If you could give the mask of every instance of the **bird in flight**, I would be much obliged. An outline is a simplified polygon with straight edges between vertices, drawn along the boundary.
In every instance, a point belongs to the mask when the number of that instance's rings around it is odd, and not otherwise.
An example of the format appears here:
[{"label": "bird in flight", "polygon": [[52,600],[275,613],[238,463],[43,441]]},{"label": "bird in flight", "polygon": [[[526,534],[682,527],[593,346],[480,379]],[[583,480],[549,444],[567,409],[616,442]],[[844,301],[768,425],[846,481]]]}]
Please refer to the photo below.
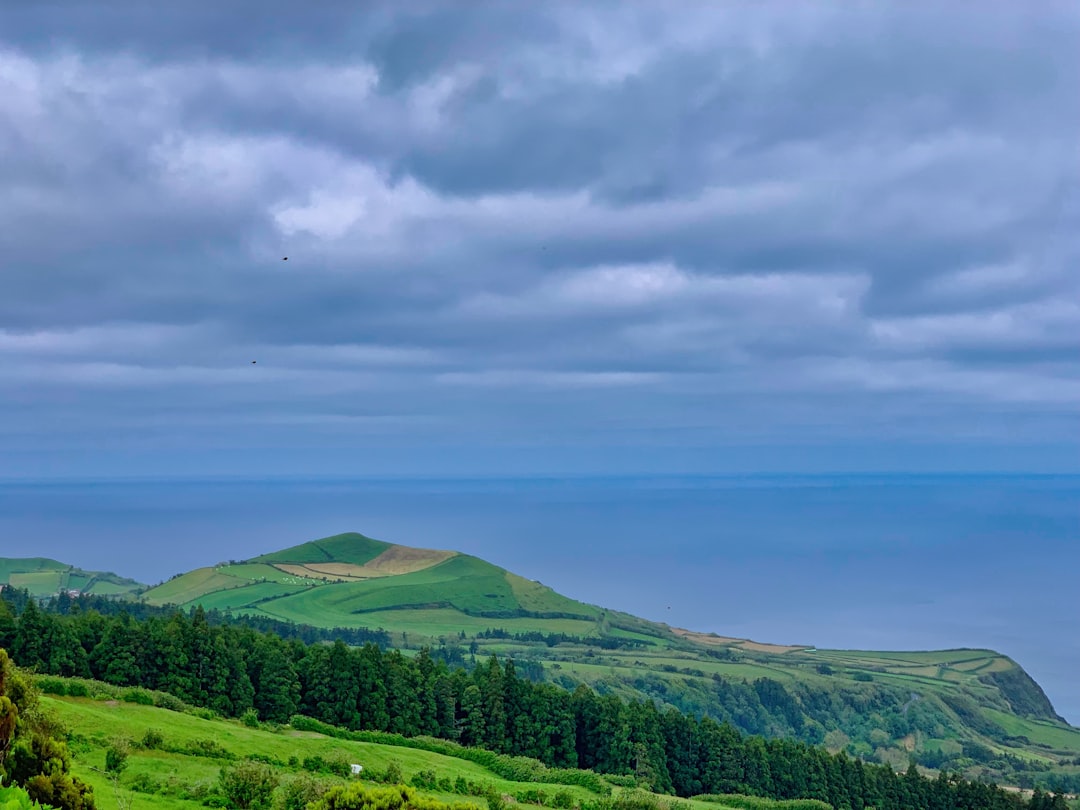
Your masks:
[{"label": "bird in flight", "polygon": [[287,261],[288,259],[287,255],[286,257],[283,257],[282,261]]}]

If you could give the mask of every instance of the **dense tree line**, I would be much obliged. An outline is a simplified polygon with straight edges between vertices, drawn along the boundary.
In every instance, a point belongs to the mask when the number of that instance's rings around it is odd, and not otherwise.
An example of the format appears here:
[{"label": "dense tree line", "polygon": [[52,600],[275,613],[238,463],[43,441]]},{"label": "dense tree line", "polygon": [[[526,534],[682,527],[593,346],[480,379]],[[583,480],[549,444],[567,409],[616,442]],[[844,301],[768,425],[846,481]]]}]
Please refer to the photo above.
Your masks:
[{"label": "dense tree line", "polygon": [[[444,738],[506,754],[533,757],[552,767],[582,768],[631,777],[657,791],[686,795],[738,792],[781,799],[821,799],[840,809],[919,810],[926,808],[1020,808],[1028,805],[1018,796],[987,785],[946,776],[929,781],[912,768],[900,776],[887,766],[870,764],[797,741],[745,736],[732,725],[597,693],[583,686],[571,691],[519,677],[514,662],[492,659],[470,671],[447,666],[424,650],[413,658],[369,644],[352,648],[341,642],[308,644],[241,626],[212,625],[203,611],[151,616],[140,622],[126,614],[107,617],[96,611],[49,614],[28,600],[17,620],[0,598],[0,646],[9,647],[17,664],[55,675],[93,677],[109,683],[159,690],[228,716],[239,716],[253,708],[264,721],[287,722],[296,712],[340,727]],[[781,713],[792,710],[778,685],[751,686]]]},{"label": "dense tree line", "polygon": [[525,643],[543,643],[550,648],[563,644],[586,645],[603,649],[632,649],[656,646],[655,642],[638,639],[611,636],[586,638],[581,636],[564,633],[529,631],[512,633],[504,628],[490,628],[476,633],[476,639],[512,640]]},{"label": "dense tree line", "polygon": [[[265,616],[240,615],[214,610],[204,612],[209,624],[245,627],[265,633],[273,633],[286,640],[296,639],[308,644],[325,641],[341,640],[350,645],[361,645],[370,642],[384,648],[391,645],[390,633],[382,629],[356,628],[324,628],[272,619]],[[168,618],[179,610],[174,606],[157,606],[142,602],[121,600],[111,597],[89,594],[80,594],[73,597],[65,592],[40,604],[44,611],[64,615],[94,611],[110,617],[125,613],[140,622],[154,616]],[[8,594],[8,601],[20,611],[30,596],[25,590],[17,589]]]}]

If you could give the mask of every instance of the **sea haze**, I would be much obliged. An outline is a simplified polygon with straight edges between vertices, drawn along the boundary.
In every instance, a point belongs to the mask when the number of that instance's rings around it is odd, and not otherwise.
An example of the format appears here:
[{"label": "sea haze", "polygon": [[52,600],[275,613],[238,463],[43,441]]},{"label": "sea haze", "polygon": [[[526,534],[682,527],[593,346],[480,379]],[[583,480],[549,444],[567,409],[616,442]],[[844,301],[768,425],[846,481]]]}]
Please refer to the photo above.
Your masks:
[{"label": "sea haze", "polygon": [[1080,567],[1080,476],[747,476],[735,477],[330,480],[326,479],[0,482],[0,556],[48,556],[88,568],[106,569],[154,583],[191,568],[250,556],[330,534],[352,530],[395,543],[460,550],[489,560],[575,598],[689,628],[763,640],[843,648],[903,649],[989,647],[1014,657],[1041,683],[1061,715],[1080,725],[1080,648],[1075,576]]}]

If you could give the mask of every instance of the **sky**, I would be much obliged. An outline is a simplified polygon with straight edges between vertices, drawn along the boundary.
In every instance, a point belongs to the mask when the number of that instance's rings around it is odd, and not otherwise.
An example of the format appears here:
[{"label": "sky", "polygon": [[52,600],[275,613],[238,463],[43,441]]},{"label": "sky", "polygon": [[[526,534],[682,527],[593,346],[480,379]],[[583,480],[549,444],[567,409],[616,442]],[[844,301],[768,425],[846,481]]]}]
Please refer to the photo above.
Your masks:
[{"label": "sky", "polygon": [[160,3],[51,1],[0,4],[0,478],[300,473],[451,474],[865,470],[1080,471],[1080,13],[1074,3],[934,3],[320,3],[316,12],[293,2]]}]

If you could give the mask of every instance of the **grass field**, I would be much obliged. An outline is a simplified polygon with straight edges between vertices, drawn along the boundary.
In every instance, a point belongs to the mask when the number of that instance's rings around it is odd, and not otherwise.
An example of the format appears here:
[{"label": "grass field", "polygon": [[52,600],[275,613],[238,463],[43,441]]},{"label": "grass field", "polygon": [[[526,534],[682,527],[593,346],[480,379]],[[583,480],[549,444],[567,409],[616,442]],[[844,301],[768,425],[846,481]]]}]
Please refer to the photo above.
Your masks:
[{"label": "grass field", "polygon": [[64,591],[75,591],[103,595],[132,595],[145,589],[143,584],[108,572],[88,571],[46,558],[0,558],[0,586],[5,585],[26,589],[35,596],[42,597],[52,596]]},{"label": "grass field", "polygon": [[274,563],[307,563],[336,562],[363,565],[371,561],[390,548],[391,544],[376,540],[354,533],[347,533],[305,543],[291,548],[257,557],[254,561]]},{"label": "grass field", "polygon": [[1064,727],[1060,725],[1018,717],[1010,713],[989,709],[988,713],[994,720],[1004,727],[1009,734],[1017,736],[1025,736],[1035,743],[1045,745],[1057,750],[1071,752],[1080,750],[1080,729]]},{"label": "grass field", "polygon": [[[400,767],[406,783],[420,771],[434,771],[436,776],[488,785],[510,798],[524,790],[541,790],[550,796],[564,790],[576,803],[596,798],[595,794],[579,786],[505,780],[477,763],[409,747],[340,740],[289,728],[249,728],[236,721],[203,718],[158,708],[109,700],[44,696],[41,703],[72,731],[73,772],[94,787],[98,807],[102,810],[121,810],[114,787],[104,773],[106,748],[120,740],[132,747],[120,784],[120,799],[132,800],[132,807],[159,810],[195,810],[204,806],[201,799],[212,790],[221,768],[230,760],[194,754],[212,740],[215,753],[239,759],[256,758],[271,762],[280,779],[287,780],[301,773],[303,760],[318,756],[325,761],[342,760],[363,765],[367,772],[385,771],[392,761]],[[487,805],[482,798],[429,789],[417,791],[449,802],[468,802],[484,810]],[[163,742],[154,750],[139,745],[150,730],[160,733]],[[699,810],[717,807],[715,803],[683,799],[684,805]],[[783,810],[785,803],[757,801],[753,806],[762,810]],[[322,774],[320,778],[343,784],[347,779]],[[733,796],[728,807],[746,806]],[[131,789],[141,783],[140,791]]]}]

